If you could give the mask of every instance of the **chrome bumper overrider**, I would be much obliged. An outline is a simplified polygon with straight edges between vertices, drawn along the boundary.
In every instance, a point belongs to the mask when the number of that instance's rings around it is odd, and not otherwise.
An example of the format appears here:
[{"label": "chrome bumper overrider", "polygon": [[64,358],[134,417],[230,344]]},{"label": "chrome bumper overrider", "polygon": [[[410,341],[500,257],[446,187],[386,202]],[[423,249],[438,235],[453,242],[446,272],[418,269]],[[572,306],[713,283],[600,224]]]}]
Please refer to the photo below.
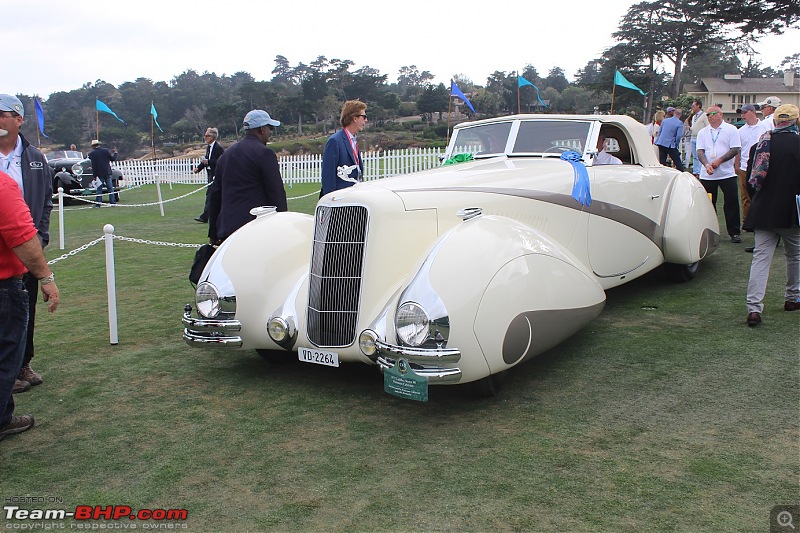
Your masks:
[{"label": "chrome bumper overrider", "polygon": [[229,348],[240,348],[243,344],[241,336],[230,334],[241,331],[241,323],[237,320],[201,319],[191,317],[191,307],[185,310],[182,321],[185,327],[183,334],[183,338],[188,345],[195,346]]},{"label": "chrome bumper overrider", "polygon": [[398,358],[408,359],[414,371],[418,375],[427,377],[430,383],[459,383],[463,374],[459,368],[451,368],[438,366],[439,363],[455,363],[461,360],[460,349],[426,349],[406,347],[389,344],[378,339],[375,343],[378,353],[370,358],[377,364],[382,372],[394,366]]}]

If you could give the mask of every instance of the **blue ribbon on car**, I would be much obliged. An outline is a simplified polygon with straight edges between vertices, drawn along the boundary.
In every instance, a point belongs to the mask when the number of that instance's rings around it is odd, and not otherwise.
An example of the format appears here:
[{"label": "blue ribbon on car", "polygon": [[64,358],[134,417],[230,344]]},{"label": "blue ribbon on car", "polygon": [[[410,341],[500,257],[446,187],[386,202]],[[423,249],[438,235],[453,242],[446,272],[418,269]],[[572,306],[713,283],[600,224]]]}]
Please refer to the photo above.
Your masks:
[{"label": "blue ribbon on car", "polygon": [[587,206],[591,206],[591,199],[589,175],[585,165],[581,161],[581,154],[575,151],[569,150],[564,152],[560,156],[561,160],[569,162],[572,166],[574,171],[574,181],[572,197],[581,204]]}]

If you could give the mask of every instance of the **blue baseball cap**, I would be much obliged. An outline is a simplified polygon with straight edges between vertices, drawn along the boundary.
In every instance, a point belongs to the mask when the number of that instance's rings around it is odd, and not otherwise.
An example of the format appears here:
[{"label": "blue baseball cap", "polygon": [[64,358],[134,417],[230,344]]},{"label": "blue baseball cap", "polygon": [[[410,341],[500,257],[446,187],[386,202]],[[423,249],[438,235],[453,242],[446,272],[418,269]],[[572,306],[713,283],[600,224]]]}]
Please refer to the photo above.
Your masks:
[{"label": "blue baseball cap", "polygon": [[257,109],[255,110],[250,110],[244,118],[243,125],[246,130],[254,129],[269,125],[275,127],[280,126],[280,121],[272,119],[266,111]]},{"label": "blue baseball cap", "polygon": [[12,95],[6,94],[0,94],[0,111],[7,111],[14,112],[18,114],[24,118],[24,107],[21,101],[16,97]]}]

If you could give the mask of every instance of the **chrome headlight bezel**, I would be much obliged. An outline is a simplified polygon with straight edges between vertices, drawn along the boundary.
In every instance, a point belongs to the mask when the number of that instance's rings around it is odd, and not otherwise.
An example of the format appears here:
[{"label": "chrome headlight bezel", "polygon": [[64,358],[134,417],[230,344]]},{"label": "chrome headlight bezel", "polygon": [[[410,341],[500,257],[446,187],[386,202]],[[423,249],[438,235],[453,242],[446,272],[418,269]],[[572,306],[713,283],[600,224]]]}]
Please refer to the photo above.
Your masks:
[{"label": "chrome headlight bezel", "polygon": [[428,313],[423,306],[415,302],[406,302],[398,306],[395,318],[395,329],[398,340],[403,344],[407,346],[418,347],[425,343],[430,337],[430,329],[431,321]]},{"label": "chrome headlight bezel", "polygon": [[211,319],[218,317],[221,311],[220,300],[220,295],[216,286],[208,281],[205,281],[198,284],[195,294],[195,305],[199,315]]},{"label": "chrome headlight bezel", "polygon": [[76,176],[80,177],[84,173],[84,169],[82,165],[79,163],[75,163],[72,167],[72,173]]}]

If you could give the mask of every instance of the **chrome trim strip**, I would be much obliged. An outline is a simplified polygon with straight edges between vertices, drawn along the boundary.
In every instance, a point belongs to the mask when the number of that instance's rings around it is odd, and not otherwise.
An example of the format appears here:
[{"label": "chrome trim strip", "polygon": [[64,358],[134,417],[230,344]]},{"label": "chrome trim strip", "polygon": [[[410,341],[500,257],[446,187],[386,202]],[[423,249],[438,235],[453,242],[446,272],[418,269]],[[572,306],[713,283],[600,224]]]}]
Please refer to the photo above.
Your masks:
[{"label": "chrome trim strip", "polygon": [[241,337],[235,336],[226,336],[216,335],[212,333],[200,333],[184,329],[183,336],[184,341],[191,346],[201,346],[207,348],[241,348],[243,344]]},{"label": "chrome trim strip", "polygon": [[646,256],[644,260],[639,264],[623,272],[607,275],[601,275],[593,270],[593,274],[599,278],[609,278],[621,276],[626,275],[631,272],[639,268],[643,265],[649,260],[649,256]]},{"label": "chrome trim strip", "polygon": [[461,353],[459,349],[432,349],[416,348],[393,345],[388,343],[378,338],[375,342],[378,351],[388,353],[405,358],[412,362],[425,364],[426,363],[455,363],[460,361],[461,357]]},{"label": "chrome trim strip", "polygon": [[241,324],[238,320],[208,319],[192,318],[190,310],[183,313],[182,323],[189,329],[199,332],[236,332],[241,331]]},{"label": "chrome trim strip", "polygon": [[[418,375],[428,378],[429,383],[442,384],[448,384],[459,383],[462,377],[462,373],[460,369],[456,368],[426,367],[412,369]],[[378,366],[381,372],[393,367],[395,364],[395,360],[390,358],[379,356],[373,360]]]}]

